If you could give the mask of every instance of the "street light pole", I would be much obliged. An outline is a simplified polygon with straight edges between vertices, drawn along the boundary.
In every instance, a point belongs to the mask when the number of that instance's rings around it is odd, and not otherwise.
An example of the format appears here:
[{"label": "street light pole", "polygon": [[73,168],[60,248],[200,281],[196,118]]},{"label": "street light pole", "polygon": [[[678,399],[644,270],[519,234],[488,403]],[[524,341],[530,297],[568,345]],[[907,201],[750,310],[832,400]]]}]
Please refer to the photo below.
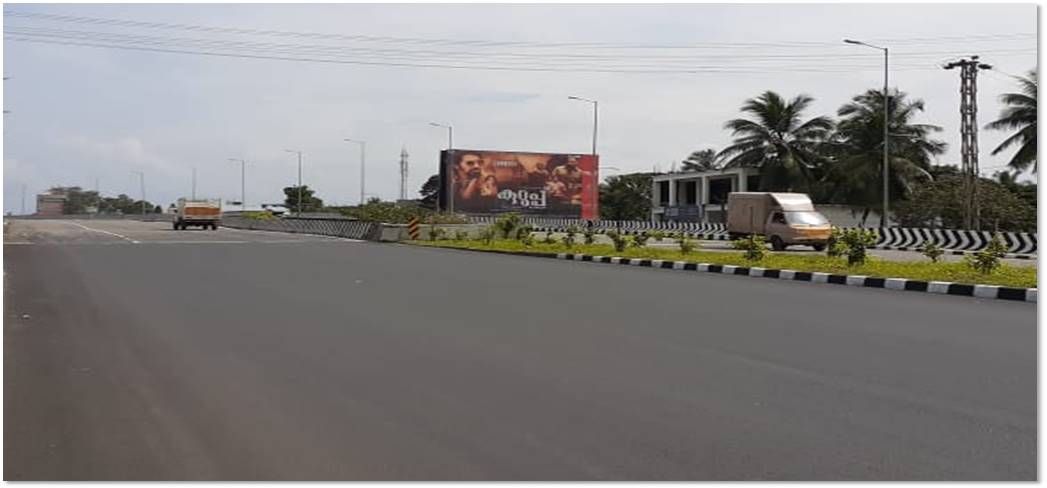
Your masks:
[{"label": "street light pole", "polygon": [[[593,125],[592,148],[592,154],[595,158],[597,155],[598,118],[598,101],[575,96],[568,96],[568,99],[591,103],[593,106]],[[593,208],[598,208],[599,186],[599,179],[598,172],[599,168],[594,167],[593,171],[594,175],[594,183],[592,191]]]},{"label": "street light pole", "polygon": [[291,153],[297,154],[298,164],[298,173],[297,196],[297,209],[296,213],[299,218],[301,216],[302,206],[302,152],[298,150],[293,150],[285,149],[286,152]]},{"label": "street light pole", "polygon": [[139,175],[140,179],[140,184],[142,199],[141,212],[144,217],[145,213],[146,201],[145,185],[144,172],[141,171],[131,170],[131,173]]},{"label": "street light pole", "polygon": [[360,145],[360,156],[361,160],[360,177],[360,205],[365,204],[365,165],[366,141],[345,138],[344,142],[356,143]]},{"label": "street light pole", "polygon": [[[454,190],[455,192],[454,176],[452,173],[452,168],[448,167],[447,166],[446,171],[448,183],[447,184],[448,191],[447,206],[449,213],[454,214]],[[430,126],[445,128],[448,130],[448,158],[451,159],[453,148],[453,126],[446,124],[441,124],[433,122],[429,122]]]},{"label": "street light pole", "polygon": [[883,51],[884,57],[884,95],[883,147],[883,166],[882,170],[883,178],[883,204],[880,227],[884,228],[888,226],[889,178],[888,179],[889,163],[889,108],[890,98],[888,90],[889,82],[889,48],[877,46],[860,41],[845,39],[844,42],[850,44],[860,45]]},{"label": "street light pole", "polygon": [[245,189],[245,172],[246,160],[242,159],[229,158],[229,161],[241,163],[241,212],[245,211],[246,202]]}]

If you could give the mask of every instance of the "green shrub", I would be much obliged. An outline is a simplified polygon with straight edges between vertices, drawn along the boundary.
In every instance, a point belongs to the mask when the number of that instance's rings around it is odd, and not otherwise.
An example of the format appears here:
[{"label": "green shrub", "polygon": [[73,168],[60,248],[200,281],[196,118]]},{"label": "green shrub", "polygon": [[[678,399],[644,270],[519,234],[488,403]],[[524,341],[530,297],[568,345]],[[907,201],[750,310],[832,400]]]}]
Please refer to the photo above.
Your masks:
[{"label": "green shrub", "polygon": [[570,233],[566,233],[561,239],[563,243],[568,249],[572,248],[575,243],[575,239],[574,234]]},{"label": "green shrub", "polygon": [[556,242],[551,231],[547,231],[544,239],[542,242],[546,244],[555,244]]},{"label": "green shrub", "polygon": [[656,230],[651,233],[651,237],[657,242],[662,242],[665,237],[666,237],[666,233],[660,230]]},{"label": "green shrub", "polygon": [[343,215],[363,221],[391,223],[408,223],[412,218],[416,218],[425,223],[448,224],[456,224],[469,223],[464,217],[444,212],[436,212],[416,205],[377,201],[372,200],[364,204],[350,207],[330,207]]},{"label": "green shrub", "polygon": [[491,226],[487,226],[480,230],[478,237],[484,244],[489,246],[493,241],[495,237],[496,233],[496,229]]},{"label": "green shrub", "polygon": [[744,252],[745,259],[749,261],[762,261],[767,252],[766,244],[763,236],[751,234],[746,238],[733,241],[733,247]]},{"label": "green shrub", "polygon": [[921,253],[935,263],[939,262],[940,258],[944,254],[944,250],[937,244],[931,241],[925,241],[918,249]]},{"label": "green shrub", "polygon": [[434,225],[430,225],[429,234],[429,241],[436,241],[441,239],[445,232],[445,229],[438,227]]},{"label": "green shrub", "polygon": [[998,234],[995,234],[986,248],[971,255],[965,256],[965,262],[972,268],[986,275],[991,273],[1000,267],[1002,258],[1007,254],[1007,248]]},{"label": "green shrub", "polygon": [[866,249],[876,243],[876,235],[872,230],[856,229],[850,229],[842,233],[841,240],[846,249],[847,262],[849,266],[863,265],[866,261],[867,257]]},{"label": "green shrub", "polygon": [[571,225],[567,227],[566,231],[565,231],[567,236],[569,236],[572,243],[572,245],[575,240],[575,237],[580,229],[577,226]]},{"label": "green shrub", "polygon": [[847,250],[846,246],[842,240],[842,230],[837,227],[833,227],[826,247],[826,253],[829,258],[837,258],[843,256]]},{"label": "green shrub", "polygon": [[527,247],[531,247],[534,243],[534,239],[532,235],[529,233],[528,234],[520,238],[519,240],[523,245]]},{"label": "green shrub", "polygon": [[460,241],[466,240],[470,237],[468,231],[459,229],[455,231],[455,235],[454,239]]},{"label": "green shrub", "polygon": [[595,242],[595,237],[596,231],[592,228],[587,228],[583,231],[584,241],[585,245],[591,245]]},{"label": "green shrub", "polygon": [[685,255],[689,254],[694,251],[698,247],[696,242],[692,240],[685,237],[686,238],[681,238],[678,242],[681,254]]},{"label": "green shrub", "polygon": [[516,228],[515,235],[516,240],[521,240],[525,237],[529,237],[533,231],[533,226],[525,224],[520,226]]},{"label": "green shrub", "polygon": [[634,247],[645,247],[646,243],[651,236],[645,231],[633,236],[633,241],[632,243]]},{"label": "green shrub", "polygon": [[615,251],[620,252],[624,251],[628,243],[628,240],[618,232],[615,230],[611,230],[607,232],[607,236],[612,240]]},{"label": "green shrub", "polygon": [[497,218],[494,225],[500,232],[503,239],[508,239],[515,229],[521,225],[521,219],[519,215],[515,213],[508,213]]}]

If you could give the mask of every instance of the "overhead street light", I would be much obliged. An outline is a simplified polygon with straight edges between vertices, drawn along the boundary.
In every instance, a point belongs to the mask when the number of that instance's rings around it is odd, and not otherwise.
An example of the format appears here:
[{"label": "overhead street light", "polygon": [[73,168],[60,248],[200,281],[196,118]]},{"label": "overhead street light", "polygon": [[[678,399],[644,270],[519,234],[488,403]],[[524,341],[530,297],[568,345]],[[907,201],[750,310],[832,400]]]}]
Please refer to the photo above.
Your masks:
[{"label": "overhead street light", "polygon": [[[454,191],[455,187],[454,182],[454,178],[450,167],[441,169],[446,169],[447,181],[447,203],[446,208],[452,215],[454,212]],[[451,159],[453,148],[453,126],[449,124],[442,124],[434,122],[429,122],[430,126],[441,128],[446,128],[448,132],[448,159]]]},{"label": "overhead street light", "polygon": [[889,103],[890,99],[888,90],[889,70],[888,72],[889,60],[889,52],[888,48],[869,44],[861,41],[849,39],[843,39],[845,43],[864,46],[882,51],[884,55],[884,116],[883,129],[884,133],[883,138],[883,166],[882,170],[883,178],[883,201],[880,227],[887,227],[887,222],[889,206],[889,181],[888,177],[889,165]]},{"label": "overhead street light", "polygon": [[[591,103],[593,106],[593,124],[592,147],[592,154],[595,160],[597,153],[598,117],[598,102],[599,101],[576,96],[568,96],[567,99]],[[594,208],[598,208],[598,201],[599,192],[598,188],[599,182],[599,167],[594,167],[593,169],[595,185],[591,191],[594,203],[593,204]]]},{"label": "overhead street light", "polygon": [[146,173],[139,171],[131,170],[131,173],[138,175],[138,178],[141,183],[141,215],[146,215]]},{"label": "overhead street light", "polygon": [[366,143],[365,141],[346,138],[343,141],[347,142],[359,144],[361,152],[360,156],[361,160],[360,177],[360,205],[363,205],[365,200],[365,163]]},{"label": "overhead street light", "polygon": [[228,158],[229,161],[234,162],[241,162],[241,212],[245,211],[246,202],[245,191],[245,170],[246,162],[244,159]]}]

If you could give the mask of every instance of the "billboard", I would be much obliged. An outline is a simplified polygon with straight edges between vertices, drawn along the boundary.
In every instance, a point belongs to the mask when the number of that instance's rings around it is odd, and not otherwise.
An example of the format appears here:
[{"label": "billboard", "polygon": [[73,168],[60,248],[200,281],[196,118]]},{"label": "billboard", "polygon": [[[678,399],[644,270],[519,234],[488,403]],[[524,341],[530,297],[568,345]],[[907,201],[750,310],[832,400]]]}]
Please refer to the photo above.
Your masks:
[{"label": "billboard", "polygon": [[[596,219],[598,215],[598,156],[592,155],[517,152],[455,149],[441,151],[441,208],[448,209],[451,202],[456,213],[483,214],[513,212],[571,218]],[[448,194],[453,195],[453,202],[448,201]]]}]

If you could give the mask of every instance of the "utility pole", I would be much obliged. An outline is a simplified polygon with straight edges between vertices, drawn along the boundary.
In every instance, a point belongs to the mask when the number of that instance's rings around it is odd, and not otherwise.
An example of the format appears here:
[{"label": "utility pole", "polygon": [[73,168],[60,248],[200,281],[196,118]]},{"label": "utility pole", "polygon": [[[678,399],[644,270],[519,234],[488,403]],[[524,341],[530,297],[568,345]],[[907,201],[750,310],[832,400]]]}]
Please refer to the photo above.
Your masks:
[{"label": "utility pole", "polygon": [[944,69],[950,70],[959,67],[961,71],[961,102],[960,106],[961,120],[961,145],[963,184],[963,221],[965,230],[980,230],[980,206],[978,200],[978,182],[979,176],[977,126],[977,74],[979,69],[993,69],[990,65],[979,62],[979,56],[970,56],[970,58],[945,64]]},{"label": "utility pole", "polygon": [[406,188],[408,176],[408,157],[409,155],[405,147],[402,147],[400,158],[400,200],[406,200]]},{"label": "utility pole", "polygon": [[27,187],[25,183],[21,184],[21,215],[26,215],[26,208],[25,204],[26,196],[26,189]]}]

